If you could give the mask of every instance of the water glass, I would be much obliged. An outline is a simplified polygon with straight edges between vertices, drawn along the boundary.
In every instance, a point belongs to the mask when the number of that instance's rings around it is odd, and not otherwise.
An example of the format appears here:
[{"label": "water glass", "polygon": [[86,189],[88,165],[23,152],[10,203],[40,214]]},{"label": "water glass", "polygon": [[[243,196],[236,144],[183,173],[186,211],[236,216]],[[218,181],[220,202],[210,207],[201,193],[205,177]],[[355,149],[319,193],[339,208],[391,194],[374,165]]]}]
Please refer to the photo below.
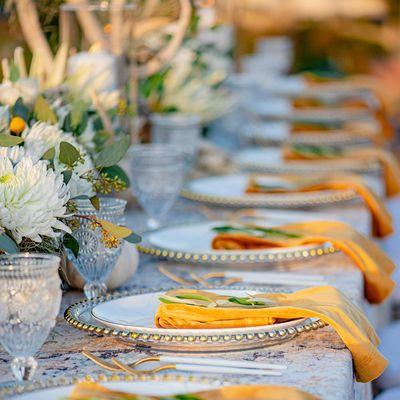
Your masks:
[{"label": "water glass", "polygon": [[184,155],[186,170],[189,170],[195,160],[199,146],[201,131],[201,123],[200,116],[195,114],[173,113],[155,113],[150,116],[151,126],[151,138],[153,143],[161,143],[174,145],[182,151]]},{"label": "water glass", "polygon": [[101,198],[99,210],[95,209],[89,200],[84,199],[80,200],[76,200],[77,206],[76,217],[79,222],[79,228],[71,233],[79,244],[79,252],[76,258],[72,251],[67,249],[67,255],[85,281],[84,292],[88,299],[104,295],[108,292],[105,282],[115,265],[120,255],[122,247],[120,243],[110,247],[105,243],[102,229],[93,225],[93,217],[105,220],[117,225],[125,225],[124,210],[125,212],[126,201],[122,199],[112,198]]},{"label": "water glass", "polygon": [[32,378],[37,366],[37,362],[33,357],[45,341],[51,329],[55,324],[61,301],[61,282],[58,272],[60,258],[54,255],[44,254],[24,253],[26,254],[0,255],[0,343],[7,352],[14,357],[11,363],[11,368],[18,381],[28,380]]},{"label": "water glass", "polygon": [[184,155],[177,147],[166,144],[146,144],[134,146],[129,150],[131,168],[132,184],[132,189],[138,201],[148,216],[147,224],[149,228],[153,229],[161,226],[177,198],[182,186],[184,177]]}]

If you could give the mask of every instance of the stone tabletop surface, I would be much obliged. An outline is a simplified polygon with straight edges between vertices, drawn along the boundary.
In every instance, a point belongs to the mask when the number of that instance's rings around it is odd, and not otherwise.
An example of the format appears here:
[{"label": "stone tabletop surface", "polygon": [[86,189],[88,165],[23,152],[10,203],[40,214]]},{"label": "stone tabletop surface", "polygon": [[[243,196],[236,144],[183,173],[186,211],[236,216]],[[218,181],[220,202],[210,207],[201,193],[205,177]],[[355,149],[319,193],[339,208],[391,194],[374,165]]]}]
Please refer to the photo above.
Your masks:
[{"label": "stone tabletop surface", "polygon": [[[371,388],[369,384],[355,383],[351,355],[334,331],[329,326],[318,330],[305,333],[285,343],[262,349],[221,353],[217,356],[233,360],[238,359],[267,361],[283,363],[289,367],[282,377],[240,377],[241,382],[265,383],[295,386],[328,400],[371,399]],[[157,353],[152,351],[136,348],[131,344],[115,339],[81,331],[70,326],[63,320],[63,313],[68,306],[82,299],[84,295],[77,291],[69,291],[64,294],[60,313],[55,327],[37,357],[39,368],[36,375],[37,380],[53,377],[72,377],[83,376],[106,372],[80,354],[83,349],[89,350],[105,359],[117,357],[124,361],[136,359],[145,355]],[[284,267],[293,271],[309,271],[325,275],[329,283],[339,288],[361,306],[363,306],[363,282],[361,273],[344,254],[338,253],[316,258],[302,263],[294,262]],[[136,274],[126,283],[125,288],[158,288],[171,286],[172,282],[158,272],[157,267],[160,261],[142,255],[140,265]],[[4,385],[13,379],[9,367],[10,357],[4,352],[0,352],[0,384]],[[191,221],[196,213],[195,205],[179,201],[175,207],[174,222],[183,222],[182,215],[192,211]],[[129,226],[143,226],[143,215],[136,212],[129,215]],[[365,219],[365,213],[360,207],[358,217],[354,215],[358,206],[349,213],[358,221]],[[170,264],[177,274],[184,272],[187,267]],[[220,378],[229,380],[235,377],[227,375]],[[198,272],[202,273],[202,268],[196,267]],[[197,213],[197,219],[202,217]]]}]

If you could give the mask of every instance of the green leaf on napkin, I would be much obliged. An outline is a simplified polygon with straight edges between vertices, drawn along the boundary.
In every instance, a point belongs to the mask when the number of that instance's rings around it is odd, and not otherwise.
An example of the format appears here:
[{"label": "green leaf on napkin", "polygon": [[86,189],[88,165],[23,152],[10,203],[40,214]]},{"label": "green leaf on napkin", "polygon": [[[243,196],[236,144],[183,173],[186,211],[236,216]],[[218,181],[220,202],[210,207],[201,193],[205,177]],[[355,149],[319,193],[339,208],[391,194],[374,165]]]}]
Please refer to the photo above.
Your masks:
[{"label": "green leaf on napkin", "polygon": [[212,230],[218,233],[241,233],[253,236],[260,237],[280,236],[288,238],[299,238],[302,236],[297,234],[289,232],[284,231],[279,229],[258,227],[259,226],[246,226],[238,227],[232,226],[226,225],[228,226],[221,226],[213,227]]},{"label": "green leaf on napkin", "polygon": [[229,302],[238,304],[242,305],[251,306],[257,305],[258,306],[263,306],[266,304],[264,303],[256,300],[254,301],[249,297],[230,297],[228,300]]},{"label": "green leaf on napkin", "polygon": [[322,157],[330,158],[331,157],[335,157],[343,155],[343,151],[340,147],[334,146],[323,146],[306,144],[302,144],[292,144],[292,151],[302,154],[310,154]]}]

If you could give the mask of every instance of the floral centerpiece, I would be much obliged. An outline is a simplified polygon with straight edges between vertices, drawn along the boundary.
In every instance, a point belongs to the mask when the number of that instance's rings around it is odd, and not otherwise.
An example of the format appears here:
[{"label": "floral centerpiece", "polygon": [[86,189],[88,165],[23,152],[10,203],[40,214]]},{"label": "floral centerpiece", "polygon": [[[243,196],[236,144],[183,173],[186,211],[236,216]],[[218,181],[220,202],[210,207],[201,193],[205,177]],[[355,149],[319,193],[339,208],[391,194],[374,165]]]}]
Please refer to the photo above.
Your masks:
[{"label": "floral centerpiece", "polygon": [[[123,190],[130,184],[123,170],[117,165],[124,156],[129,146],[129,138],[125,135],[116,135],[112,125],[112,112],[103,108],[95,93],[91,103],[62,87],[48,91],[41,90],[37,79],[27,77],[22,68],[15,65],[9,66],[3,63],[3,74],[5,78],[0,88],[0,251],[9,253],[23,251],[58,252],[67,247],[76,255],[79,251],[79,244],[71,234],[77,227],[78,220],[75,199],[89,199],[94,208],[99,208],[99,195]],[[141,239],[130,230],[93,217],[93,229],[102,229],[104,243],[111,247],[118,245],[121,239],[136,242]]]},{"label": "floral centerpiece", "polygon": [[[186,114],[199,114],[204,124],[217,118],[227,112],[233,104],[232,97],[222,85],[233,67],[231,30],[227,27],[217,24],[213,18],[206,17],[201,14],[193,12],[192,22],[183,44],[172,59],[168,65],[155,74],[140,81],[139,92],[150,112],[163,113],[179,112]],[[158,41],[153,35],[148,41]]]}]

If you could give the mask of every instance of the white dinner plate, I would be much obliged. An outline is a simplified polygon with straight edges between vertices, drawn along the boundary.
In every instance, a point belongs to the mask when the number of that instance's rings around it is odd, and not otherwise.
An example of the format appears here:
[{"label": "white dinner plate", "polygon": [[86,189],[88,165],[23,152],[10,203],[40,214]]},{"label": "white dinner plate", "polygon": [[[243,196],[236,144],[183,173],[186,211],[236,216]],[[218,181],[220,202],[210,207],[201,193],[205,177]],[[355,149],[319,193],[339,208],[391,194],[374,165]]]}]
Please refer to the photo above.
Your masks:
[{"label": "white dinner plate", "polygon": [[[334,250],[331,244],[298,246],[283,248],[277,248],[254,250],[216,250],[212,249],[211,244],[212,240],[216,233],[212,231],[213,227],[232,224],[232,222],[226,221],[218,221],[211,222],[210,221],[166,227],[154,230],[143,234],[142,243],[138,246],[139,250],[147,254],[154,255],[159,257],[187,263],[216,264],[233,264],[248,265],[287,262],[300,259],[306,259],[332,253]],[[252,223],[267,227],[279,226],[286,222],[282,219],[278,218],[274,220],[252,220]]]},{"label": "white dinner plate", "polygon": [[331,108],[327,107],[319,108],[318,107],[301,109],[293,107],[290,99],[286,98],[274,98],[262,100],[254,98],[245,102],[244,107],[247,112],[261,118],[269,120],[280,120],[294,122],[332,124],[341,124],[354,121],[358,121],[372,119],[368,110],[360,109],[354,109],[335,107]]},{"label": "white dinner plate", "polygon": [[361,160],[317,160],[313,161],[303,160],[293,160],[288,161],[283,159],[281,149],[272,147],[256,147],[246,149],[237,153],[233,159],[236,164],[243,169],[276,173],[280,172],[295,173],[312,173],[321,172],[325,173],[344,172],[349,172],[365,174],[379,174],[380,167],[378,163],[369,161],[362,162]]},{"label": "white dinner plate", "polygon": [[241,136],[246,139],[253,141],[257,144],[266,145],[287,143],[297,143],[319,145],[347,146],[356,145],[366,145],[371,142],[365,137],[343,130],[338,129],[321,133],[303,131],[295,134],[291,134],[291,123],[284,121],[258,121],[260,122],[251,123],[243,127],[240,132]]},{"label": "white dinner plate", "polygon": [[[183,377],[176,376],[175,378],[162,376],[154,377],[142,377],[142,379],[126,381],[126,376],[114,375],[112,381],[108,382],[104,382],[108,376],[102,376],[100,384],[108,389],[146,396],[168,396],[191,393],[202,391],[215,389],[222,386],[222,382],[210,379],[205,383],[198,379],[193,378],[189,381]],[[67,399],[72,391],[74,384],[65,384],[67,379],[63,379],[44,381],[34,381],[24,386],[20,385],[15,385],[15,389],[0,390],[0,395],[5,391],[4,397],[19,400],[56,400]],[[23,393],[17,395],[18,390]]]},{"label": "white dinner plate", "polygon": [[[245,192],[250,174],[241,173],[243,174],[235,174],[205,177],[193,180],[187,183],[182,192],[182,196],[189,199],[216,205],[235,207],[255,207],[278,208],[300,208],[325,205],[330,204],[336,204],[345,201],[357,199],[357,194],[352,190],[329,190],[299,193],[245,194]],[[239,165],[244,167],[247,157],[242,157],[240,160],[244,163]],[[268,165],[264,162],[263,166]]]},{"label": "white dinner plate", "polygon": [[[98,298],[82,301],[71,305],[66,311],[64,316],[67,322],[75,328],[89,332],[121,339],[135,346],[171,351],[200,352],[240,350],[274,345],[293,338],[299,334],[325,326],[324,322],[313,318],[299,319],[269,325],[254,327],[215,329],[165,329],[155,327],[154,320],[159,301],[159,296],[168,290],[142,290],[123,292],[117,292]],[[262,289],[246,286],[235,289],[224,287],[218,288],[218,293],[237,296],[241,296],[250,293],[285,291],[284,289]]]}]

